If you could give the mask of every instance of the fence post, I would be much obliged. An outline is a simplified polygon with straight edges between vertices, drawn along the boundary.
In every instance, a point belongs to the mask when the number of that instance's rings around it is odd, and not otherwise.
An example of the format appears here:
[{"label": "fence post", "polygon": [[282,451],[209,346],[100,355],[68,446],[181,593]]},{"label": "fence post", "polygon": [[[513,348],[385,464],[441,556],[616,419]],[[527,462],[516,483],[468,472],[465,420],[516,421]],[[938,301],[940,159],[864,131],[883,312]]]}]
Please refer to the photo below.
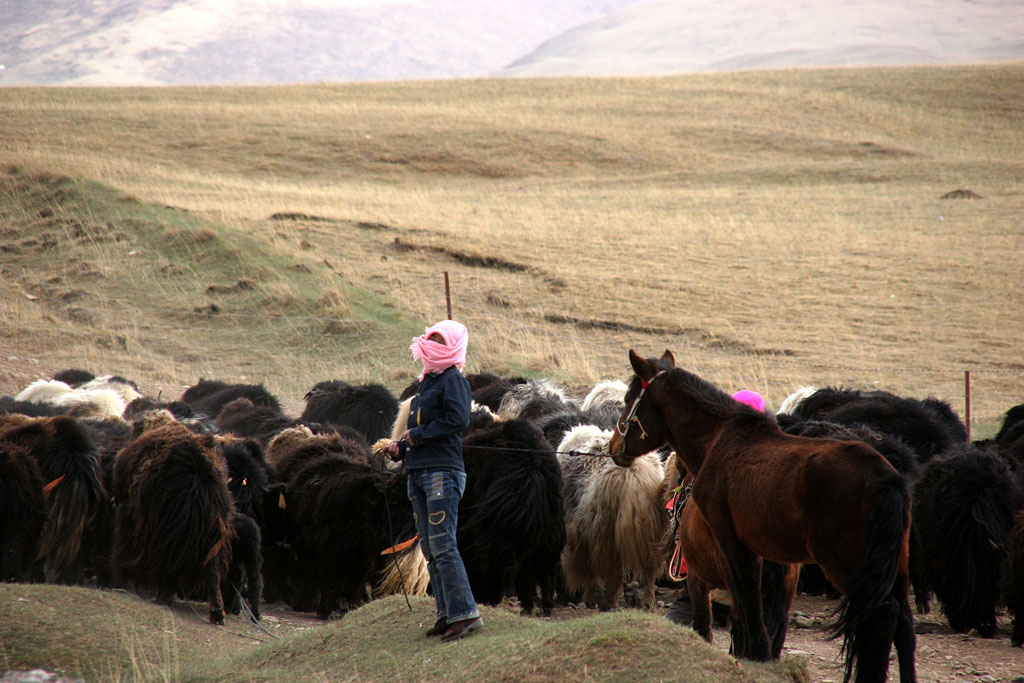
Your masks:
[{"label": "fence post", "polygon": [[450,290],[449,275],[448,271],[444,271],[444,277],[445,291],[446,303],[447,319],[452,320],[452,314],[451,299]]},{"label": "fence post", "polygon": [[965,402],[966,424],[967,438],[968,442],[972,441],[971,436],[971,374],[969,370],[965,370],[964,374],[965,378]]}]

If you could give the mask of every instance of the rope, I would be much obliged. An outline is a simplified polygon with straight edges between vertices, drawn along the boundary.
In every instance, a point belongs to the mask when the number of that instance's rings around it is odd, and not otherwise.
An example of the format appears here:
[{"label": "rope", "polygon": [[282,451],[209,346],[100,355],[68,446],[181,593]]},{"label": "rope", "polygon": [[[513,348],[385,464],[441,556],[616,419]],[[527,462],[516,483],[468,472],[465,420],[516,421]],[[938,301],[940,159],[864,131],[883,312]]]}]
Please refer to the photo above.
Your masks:
[{"label": "rope", "polygon": [[[393,529],[389,503],[387,493],[387,485],[384,479],[384,471],[386,456],[383,452],[380,457],[380,478],[382,483],[381,490],[383,496],[388,528],[388,536],[394,544],[395,535]],[[403,572],[398,561],[398,551],[391,554],[395,568],[399,575],[404,597],[410,612],[414,611],[411,605]]]},{"label": "rope", "polygon": [[[237,632],[227,628],[224,625],[212,624],[211,625],[231,634],[243,638],[253,640],[260,642],[271,642],[254,636]],[[190,599],[183,599],[195,616],[205,622],[209,621],[201,615],[195,608]],[[179,585],[179,595],[187,595]],[[267,632],[268,634],[280,639],[277,635]],[[248,607],[245,608],[250,617],[252,613],[248,611]],[[265,632],[266,629],[260,626]],[[243,597],[243,605],[245,601]]]},{"label": "rope", "polygon": [[556,455],[580,456],[591,457],[603,457],[607,458],[614,457],[610,454],[601,452],[564,451],[553,451],[533,449],[487,446],[475,446],[462,444],[462,449],[516,452],[540,454],[550,453]]},{"label": "rope", "polygon": [[248,602],[237,586],[230,584],[239,597],[243,611],[251,624],[255,626],[260,630],[276,639],[282,639],[279,635],[272,633],[261,624],[252,612]]}]

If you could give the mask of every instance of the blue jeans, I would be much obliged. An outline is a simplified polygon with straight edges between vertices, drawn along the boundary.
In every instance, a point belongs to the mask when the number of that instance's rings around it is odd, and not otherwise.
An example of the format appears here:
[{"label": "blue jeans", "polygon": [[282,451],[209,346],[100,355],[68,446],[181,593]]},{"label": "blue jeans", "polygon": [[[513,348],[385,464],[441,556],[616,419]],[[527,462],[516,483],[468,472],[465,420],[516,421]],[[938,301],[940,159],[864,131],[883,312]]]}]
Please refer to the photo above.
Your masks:
[{"label": "blue jeans", "polygon": [[462,471],[446,468],[434,468],[408,471],[407,484],[408,496],[411,501],[421,550],[425,556],[438,618],[444,618],[450,623],[475,618],[479,615],[462,559],[457,547],[456,534],[459,506],[466,482],[466,475]]}]

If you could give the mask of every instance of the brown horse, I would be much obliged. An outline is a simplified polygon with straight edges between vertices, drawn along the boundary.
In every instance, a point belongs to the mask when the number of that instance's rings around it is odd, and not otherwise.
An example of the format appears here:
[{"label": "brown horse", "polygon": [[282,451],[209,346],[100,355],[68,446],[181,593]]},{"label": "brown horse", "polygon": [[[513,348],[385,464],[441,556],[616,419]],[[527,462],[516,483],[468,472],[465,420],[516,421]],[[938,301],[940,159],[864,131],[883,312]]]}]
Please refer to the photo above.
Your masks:
[{"label": "brown horse", "polygon": [[742,404],[697,375],[675,367],[675,359],[669,350],[659,359],[644,359],[631,350],[628,356],[635,374],[625,398],[626,405],[609,447],[618,465],[627,466],[635,457],[669,443],[695,478],[691,495],[708,523],[727,566],[727,580],[734,605],[734,652],[738,657],[762,661],[770,658],[770,645],[762,613],[760,578],[762,558],[782,563],[815,562],[843,594],[833,635],[843,637],[846,682],[855,670],[858,683],[886,680],[892,644],[896,644],[901,682],[915,681],[914,656],[915,641],[910,604],[907,559],[910,499],[905,480],[879,453],[862,442],[796,437],[784,434],[772,418]]},{"label": "brown horse", "polygon": [[[710,597],[712,589],[728,589],[728,567],[716,543],[710,527],[696,502],[683,496],[678,503],[681,507],[677,531],[687,565],[686,586],[693,611],[693,627],[707,642],[712,642]],[[778,563],[764,560],[761,574],[762,606],[766,630],[770,639],[772,660],[780,657],[788,626],[788,614],[796,592],[800,571],[800,563]],[[665,470],[681,468],[683,472],[677,479],[684,490],[691,489],[695,477],[681,465],[677,455],[672,455]]]}]

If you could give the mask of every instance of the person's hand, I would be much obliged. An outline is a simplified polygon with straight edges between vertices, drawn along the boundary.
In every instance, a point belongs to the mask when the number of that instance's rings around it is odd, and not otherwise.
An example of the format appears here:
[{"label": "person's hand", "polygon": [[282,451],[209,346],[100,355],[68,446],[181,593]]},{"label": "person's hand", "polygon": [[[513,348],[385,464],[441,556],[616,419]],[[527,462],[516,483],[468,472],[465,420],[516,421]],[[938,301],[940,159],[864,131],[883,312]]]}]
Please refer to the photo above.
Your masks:
[{"label": "person's hand", "polygon": [[398,441],[390,441],[386,448],[386,452],[392,459],[396,459],[399,455],[401,450],[400,445]]}]

